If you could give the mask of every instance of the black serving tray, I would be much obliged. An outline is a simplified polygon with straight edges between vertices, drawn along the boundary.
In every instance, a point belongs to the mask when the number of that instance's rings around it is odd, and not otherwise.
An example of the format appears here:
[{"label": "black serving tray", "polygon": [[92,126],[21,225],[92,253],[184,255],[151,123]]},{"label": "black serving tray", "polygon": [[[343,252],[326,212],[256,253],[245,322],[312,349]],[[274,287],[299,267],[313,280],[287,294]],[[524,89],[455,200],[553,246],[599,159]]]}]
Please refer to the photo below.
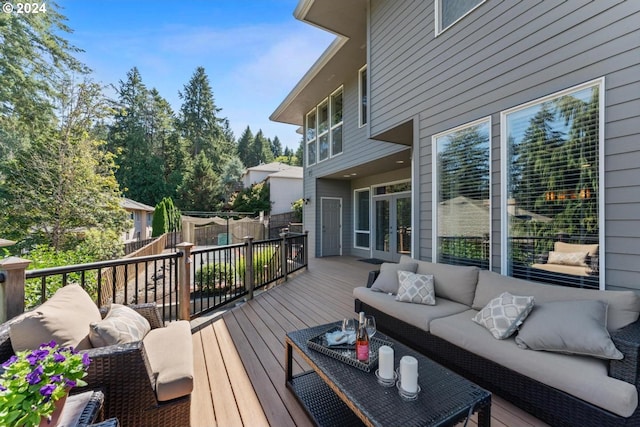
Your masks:
[{"label": "black serving tray", "polygon": [[378,350],[382,345],[393,346],[393,343],[376,337],[371,337],[369,342],[370,350],[370,356],[369,363],[364,363],[357,360],[355,352],[355,344],[351,345],[338,345],[330,346],[326,339],[326,334],[340,330],[341,327],[335,326],[308,340],[307,343],[308,347],[347,364],[355,367],[366,372],[372,372],[378,364]]}]

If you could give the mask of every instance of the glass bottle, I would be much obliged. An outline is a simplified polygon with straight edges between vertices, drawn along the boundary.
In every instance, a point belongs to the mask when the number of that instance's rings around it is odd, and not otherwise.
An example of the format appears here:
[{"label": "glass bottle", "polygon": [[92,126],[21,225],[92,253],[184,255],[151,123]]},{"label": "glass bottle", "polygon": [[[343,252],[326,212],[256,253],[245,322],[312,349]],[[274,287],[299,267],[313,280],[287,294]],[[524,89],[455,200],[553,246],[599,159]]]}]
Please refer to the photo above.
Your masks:
[{"label": "glass bottle", "polygon": [[369,363],[369,337],[366,329],[365,320],[365,313],[360,311],[359,316],[359,325],[356,337],[356,356],[358,361],[365,363]]}]

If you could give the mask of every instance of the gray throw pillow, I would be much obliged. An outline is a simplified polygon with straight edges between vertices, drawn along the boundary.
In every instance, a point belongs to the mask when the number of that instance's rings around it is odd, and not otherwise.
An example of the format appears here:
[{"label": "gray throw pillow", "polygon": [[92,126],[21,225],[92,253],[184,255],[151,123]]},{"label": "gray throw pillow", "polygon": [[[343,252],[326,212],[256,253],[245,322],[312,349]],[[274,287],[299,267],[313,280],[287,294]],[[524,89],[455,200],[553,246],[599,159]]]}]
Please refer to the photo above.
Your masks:
[{"label": "gray throw pillow", "polygon": [[488,329],[496,339],[505,339],[512,335],[522,323],[532,309],[534,304],[534,298],[531,296],[521,296],[513,295],[508,292],[505,292],[500,295],[489,302],[472,320]]},{"label": "gray throw pillow", "polygon": [[409,271],[398,271],[399,287],[397,295],[395,299],[401,302],[405,302],[429,305],[436,305],[434,285],[433,275],[426,275],[408,272]]},{"label": "gray throw pillow", "polygon": [[400,264],[392,263],[383,263],[380,268],[380,273],[372,285],[371,290],[395,295],[397,293],[399,285],[398,276],[398,271],[408,271],[414,273],[416,272],[418,265],[417,263],[404,263]]},{"label": "gray throw pillow", "polygon": [[606,328],[606,324],[608,304],[604,301],[594,300],[581,300],[577,301],[563,301],[539,303],[520,329],[515,341],[519,347],[531,349],[591,356],[604,359],[622,359],[623,355],[615,346]]},{"label": "gray throw pillow", "polygon": [[110,310],[105,318],[99,322],[91,323],[89,336],[91,343],[95,347],[103,347],[118,344],[123,344],[142,340],[151,329],[149,322],[140,314],[129,307],[118,304],[112,304]]}]

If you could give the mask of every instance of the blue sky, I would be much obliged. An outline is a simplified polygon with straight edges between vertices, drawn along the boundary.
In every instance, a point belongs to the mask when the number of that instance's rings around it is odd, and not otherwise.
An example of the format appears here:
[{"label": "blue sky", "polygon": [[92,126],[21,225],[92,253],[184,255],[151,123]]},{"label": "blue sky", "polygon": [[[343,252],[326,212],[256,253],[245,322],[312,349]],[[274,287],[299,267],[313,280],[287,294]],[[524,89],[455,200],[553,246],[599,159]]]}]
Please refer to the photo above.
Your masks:
[{"label": "blue sky", "polygon": [[295,126],[272,123],[268,118],[304,74],[332,41],[334,35],[294,19],[293,12],[299,0],[178,0],[172,1],[126,0],[93,1],[79,0],[58,0],[62,14],[68,18],[67,25],[75,31],[66,38],[85,52],[76,56],[93,70],[93,79],[103,84],[115,84],[126,79],[126,74],[134,65],[139,69],[144,83],[150,88],[154,87],[178,110],[181,104],[178,94],[189,80],[197,66],[203,66],[208,74],[217,106],[222,109],[220,115],[229,119],[237,139],[248,125],[255,134],[260,128],[268,138],[278,137],[284,145],[296,149],[300,139]]}]

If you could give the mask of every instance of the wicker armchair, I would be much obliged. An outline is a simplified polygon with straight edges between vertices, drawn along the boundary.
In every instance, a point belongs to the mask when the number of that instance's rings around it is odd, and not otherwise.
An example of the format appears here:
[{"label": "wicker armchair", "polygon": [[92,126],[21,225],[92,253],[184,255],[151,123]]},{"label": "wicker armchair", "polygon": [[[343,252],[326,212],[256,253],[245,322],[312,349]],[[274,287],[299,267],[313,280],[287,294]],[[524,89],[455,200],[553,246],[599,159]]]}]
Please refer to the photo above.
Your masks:
[{"label": "wicker armchair", "polygon": [[[156,393],[156,382],[143,341],[84,350],[92,358],[86,379],[88,387],[102,390],[105,396],[104,413],[106,418],[117,417],[122,426],[172,426],[181,427],[190,425],[190,394],[169,401],[158,401]],[[154,303],[130,306],[146,318],[149,322],[152,329],[162,328],[164,324]],[[9,333],[10,326],[18,317],[0,325],[0,362],[8,359],[13,353]],[[101,312],[104,318],[107,310],[102,308]],[[78,388],[77,393],[86,389]],[[167,342],[167,346],[174,343]]]}]

